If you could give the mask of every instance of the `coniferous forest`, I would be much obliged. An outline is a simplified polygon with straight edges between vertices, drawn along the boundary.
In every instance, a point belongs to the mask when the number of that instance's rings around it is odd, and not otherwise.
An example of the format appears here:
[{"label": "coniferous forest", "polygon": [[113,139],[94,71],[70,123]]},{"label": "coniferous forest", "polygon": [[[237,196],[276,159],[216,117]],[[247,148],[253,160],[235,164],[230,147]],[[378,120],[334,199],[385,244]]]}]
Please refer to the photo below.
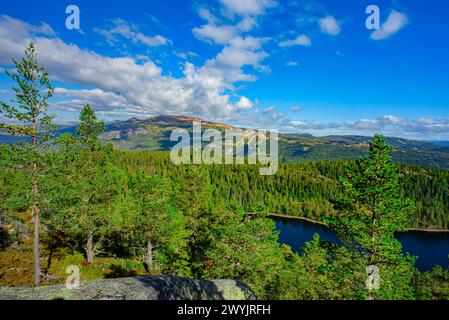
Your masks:
[{"label": "coniferous forest", "polygon": [[[253,165],[172,165],[168,153],[133,152],[117,151],[99,138],[105,127],[88,104],[80,113],[76,133],[51,136],[55,131],[53,116],[48,113],[48,102],[54,91],[48,74],[39,64],[35,47],[31,43],[23,59],[15,62],[16,73],[7,73],[15,82],[16,103],[1,102],[0,113],[13,121],[0,124],[1,132],[28,137],[24,142],[0,146],[0,285],[16,286],[64,283],[66,266],[75,265],[81,267],[81,280],[159,274],[194,278],[243,280],[261,299],[449,299],[449,271],[439,266],[423,274],[415,268],[415,258],[402,253],[400,244],[394,235],[409,229],[449,229],[449,171],[394,163],[391,157],[393,149],[382,135],[376,135],[370,145],[369,156],[354,161],[304,162],[281,164],[276,176],[260,176],[258,167]],[[270,214],[304,217],[325,223],[339,235],[342,245],[325,242],[317,235],[298,253],[278,242],[278,234]],[[373,288],[366,288],[367,267],[375,265],[379,268],[380,286]]]}]

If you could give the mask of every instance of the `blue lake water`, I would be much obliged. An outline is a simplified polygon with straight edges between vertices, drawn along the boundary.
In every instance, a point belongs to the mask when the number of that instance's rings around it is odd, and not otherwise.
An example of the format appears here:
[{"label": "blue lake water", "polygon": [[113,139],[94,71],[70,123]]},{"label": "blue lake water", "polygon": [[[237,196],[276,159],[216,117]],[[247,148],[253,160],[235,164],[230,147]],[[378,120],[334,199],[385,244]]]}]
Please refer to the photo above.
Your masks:
[{"label": "blue lake water", "polygon": [[[440,233],[418,232],[413,231],[396,235],[398,239],[402,244],[404,253],[407,252],[413,256],[417,256],[416,267],[421,271],[426,271],[430,270],[437,265],[447,268],[449,261],[449,233]],[[279,242],[289,245],[294,251],[299,252],[306,242],[312,240],[314,234],[317,232],[322,240],[336,243],[340,243],[335,233],[324,226],[297,219],[279,218],[275,218],[276,227],[280,232]]]}]

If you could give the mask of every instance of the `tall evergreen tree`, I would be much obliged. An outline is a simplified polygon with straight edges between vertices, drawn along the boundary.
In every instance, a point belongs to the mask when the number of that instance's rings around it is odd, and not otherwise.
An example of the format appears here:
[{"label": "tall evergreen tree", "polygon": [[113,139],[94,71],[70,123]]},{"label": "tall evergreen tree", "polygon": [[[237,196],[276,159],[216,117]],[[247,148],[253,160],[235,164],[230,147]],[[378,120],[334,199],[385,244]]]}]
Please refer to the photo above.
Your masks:
[{"label": "tall evergreen tree", "polygon": [[116,200],[115,197],[121,193],[126,184],[126,175],[114,165],[112,147],[103,143],[99,138],[104,128],[104,123],[97,120],[95,113],[90,106],[86,105],[80,113],[80,122],[77,128],[77,137],[70,134],[64,134],[55,139],[57,146],[55,159],[58,170],[52,173],[52,178],[47,188],[51,196],[51,206],[52,216],[48,219],[49,230],[56,234],[64,234],[81,242],[85,252],[87,263],[93,263],[97,244],[101,244],[101,239],[109,232],[107,231]]},{"label": "tall evergreen tree", "polygon": [[42,161],[44,143],[49,140],[50,133],[54,128],[52,123],[53,117],[47,113],[48,107],[48,99],[52,97],[54,90],[50,82],[49,76],[45,69],[39,65],[37,57],[36,47],[31,42],[25,51],[25,55],[20,62],[14,59],[15,72],[4,71],[18,85],[12,89],[15,91],[16,99],[10,104],[0,101],[0,112],[6,118],[11,119],[13,124],[4,123],[0,122],[0,131],[6,132],[13,135],[19,135],[27,137],[31,140],[30,144],[22,147],[22,154],[26,156],[26,162],[30,165],[31,180],[30,184],[31,196],[32,215],[34,222],[34,242],[33,246],[34,254],[34,261],[35,285],[39,285],[41,280],[41,273],[39,247],[40,210],[39,197],[40,199],[39,178],[41,173],[42,165],[46,161]]},{"label": "tall evergreen tree", "polygon": [[335,228],[345,247],[354,253],[355,257],[359,257],[360,271],[364,272],[368,266],[377,266],[380,271],[380,288],[371,294],[370,298],[392,299],[413,298],[412,280],[415,274],[414,259],[409,256],[403,256],[400,242],[395,237],[395,233],[405,231],[408,216],[414,209],[413,203],[408,199],[404,201],[400,198],[396,165],[392,162],[391,154],[393,149],[382,135],[376,135],[374,140],[370,144],[370,150],[369,157],[360,159],[348,169],[345,177],[340,182],[342,191],[344,196],[339,213],[334,218],[330,219],[331,225]]},{"label": "tall evergreen tree", "polygon": [[77,127],[77,132],[81,149],[78,166],[79,180],[78,189],[82,193],[80,222],[83,228],[86,229],[86,255],[88,263],[92,263],[94,258],[94,237],[97,226],[100,222],[106,220],[102,216],[110,192],[119,191],[114,188],[114,183],[111,184],[112,172],[107,172],[110,164],[111,153],[112,149],[105,146],[99,139],[99,135],[103,132],[105,127],[104,122],[98,121],[96,115],[88,103],[80,113],[80,121]]},{"label": "tall evergreen tree", "polygon": [[[134,221],[143,241],[137,241],[145,244],[145,249],[144,260],[149,271],[154,268],[155,254],[155,250],[164,251],[168,255],[171,253],[180,257],[185,254],[187,241],[187,234],[184,227],[184,218],[180,211],[176,210],[173,205],[172,189],[168,180],[158,176],[149,176],[139,171],[135,176],[131,177],[129,181],[129,193],[131,194],[135,208],[138,212],[138,218]],[[162,253],[158,256],[162,258]]]}]

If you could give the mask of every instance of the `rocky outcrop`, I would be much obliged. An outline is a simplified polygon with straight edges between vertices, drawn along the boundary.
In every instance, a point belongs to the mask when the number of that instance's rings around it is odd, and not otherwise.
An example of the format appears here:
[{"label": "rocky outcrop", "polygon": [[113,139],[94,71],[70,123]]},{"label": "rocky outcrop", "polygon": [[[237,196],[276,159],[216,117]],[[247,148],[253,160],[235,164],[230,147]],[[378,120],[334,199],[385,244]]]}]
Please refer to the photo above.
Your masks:
[{"label": "rocky outcrop", "polygon": [[47,286],[33,288],[29,287],[0,287],[0,300],[255,300],[257,297],[246,285],[239,281],[231,280],[196,280],[184,278],[165,276],[146,276],[142,277],[92,280],[84,282],[76,289],[67,289],[65,285]]}]

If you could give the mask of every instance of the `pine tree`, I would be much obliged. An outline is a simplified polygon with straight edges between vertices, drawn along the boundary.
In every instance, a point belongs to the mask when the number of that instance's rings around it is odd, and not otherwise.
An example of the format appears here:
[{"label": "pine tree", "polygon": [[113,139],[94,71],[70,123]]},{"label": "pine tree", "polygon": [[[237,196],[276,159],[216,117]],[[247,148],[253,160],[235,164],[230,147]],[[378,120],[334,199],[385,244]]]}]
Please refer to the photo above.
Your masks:
[{"label": "pine tree", "polygon": [[[155,175],[151,176],[146,175],[140,171],[134,176],[129,179],[129,192],[131,195],[138,214],[134,222],[143,240],[138,242],[145,243],[145,249],[144,260],[148,270],[154,269],[155,254],[155,250],[165,253],[165,258],[172,254],[177,255],[181,258],[185,251],[187,233],[184,228],[184,218],[180,212],[176,210],[172,203],[172,189],[168,180]],[[162,259],[162,253],[158,256]]]},{"label": "pine tree", "polygon": [[402,200],[399,193],[398,176],[395,165],[392,160],[391,155],[393,148],[388,144],[383,136],[377,135],[370,145],[369,157],[360,159],[352,166],[347,171],[346,177],[342,178],[340,182],[342,191],[344,195],[339,214],[329,221],[347,248],[359,257],[360,271],[364,273],[368,266],[377,266],[380,270],[380,289],[375,292],[372,298],[392,299],[413,298],[412,280],[415,274],[414,259],[403,255],[401,245],[395,237],[396,233],[404,231],[407,225],[408,216],[414,209],[413,203],[408,199]]},{"label": "pine tree", "polygon": [[93,152],[99,145],[99,141],[98,136],[104,132],[105,126],[104,122],[98,121],[96,115],[93,110],[88,103],[83,109],[80,114],[80,122],[77,127],[77,133],[82,144],[86,147],[88,151]]},{"label": "pine tree", "polygon": [[[85,177],[91,181],[99,181],[100,179],[95,178],[100,178],[98,174],[101,174],[101,169],[99,172],[97,165],[101,160],[102,152],[95,152],[100,150],[102,146],[99,142],[98,136],[105,130],[104,122],[98,121],[93,110],[88,103],[80,113],[80,121],[77,127],[77,132],[81,145],[85,150],[84,168],[85,172],[89,172],[90,177]],[[94,257],[94,251],[93,247],[94,235],[94,226],[90,222],[91,226],[87,229],[87,239],[86,246],[87,262],[92,264]],[[87,201],[87,207],[94,202],[93,188],[87,193],[91,195]],[[86,181],[89,186],[87,186],[88,190],[91,186],[90,183]],[[86,210],[93,210],[90,208]],[[94,213],[87,213],[88,215]]]},{"label": "pine tree", "polygon": [[35,285],[39,285],[41,280],[40,254],[39,250],[40,206],[39,202],[40,198],[39,179],[42,169],[42,165],[46,161],[42,161],[44,144],[49,139],[51,131],[55,129],[52,123],[53,117],[47,113],[48,107],[48,99],[52,97],[54,90],[50,82],[49,76],[45,69],[39,65],[37,57],[36,47],[31,42],[25,51],[25,57],[19,62],[13,58],[16,72],[5,71],[8,76],[17,83],[17,87],[13,88],[16,96],[16,100],[12,101],[14,105],[10,105],[0,101],[0,112],[6,118],[16,121],[19,124],[14,124],[0,123],[0,131],[6,132],[13,135],[19,135],[27,137],[31,140],[30,145],[22,147],[22,152],[30,166],[31,178],[32,215],[34,222],[34,242],[33,246],[34,256],[34,261]]}]

